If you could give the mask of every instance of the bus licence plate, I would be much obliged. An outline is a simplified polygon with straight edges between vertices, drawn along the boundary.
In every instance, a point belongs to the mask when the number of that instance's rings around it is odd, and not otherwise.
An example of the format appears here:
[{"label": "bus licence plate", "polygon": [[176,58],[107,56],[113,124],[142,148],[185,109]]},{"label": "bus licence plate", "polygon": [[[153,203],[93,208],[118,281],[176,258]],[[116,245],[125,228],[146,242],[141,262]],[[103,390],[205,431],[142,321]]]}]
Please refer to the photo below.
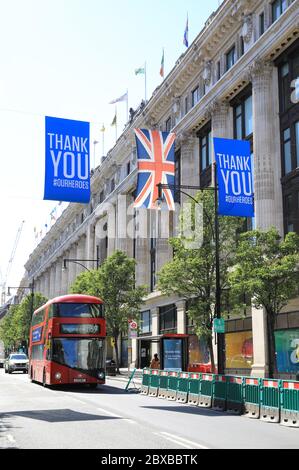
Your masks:
[{"label": "bus licence plate", "polygon": [[78,383],[86,382],[86,379],[84,378],[74,378],[74,382],[80,382]]}]

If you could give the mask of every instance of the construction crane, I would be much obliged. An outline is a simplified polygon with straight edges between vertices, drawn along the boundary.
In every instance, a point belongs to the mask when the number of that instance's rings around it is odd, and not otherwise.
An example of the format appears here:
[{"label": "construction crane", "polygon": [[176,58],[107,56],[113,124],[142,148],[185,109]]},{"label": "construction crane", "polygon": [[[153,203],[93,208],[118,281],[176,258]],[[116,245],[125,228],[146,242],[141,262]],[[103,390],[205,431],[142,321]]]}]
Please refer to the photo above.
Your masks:
[{"label": "construction crane", "polygon": [[23,219],[18,229],[16,237],[10,257],[8,263],[5,276],[2,280],[1,286],[2,290],[1,297],[1,305],[5,304],[6,298],[6,285],[10,272],[14,258],[15,254],[19,241],[23,226],[25,222]]}]

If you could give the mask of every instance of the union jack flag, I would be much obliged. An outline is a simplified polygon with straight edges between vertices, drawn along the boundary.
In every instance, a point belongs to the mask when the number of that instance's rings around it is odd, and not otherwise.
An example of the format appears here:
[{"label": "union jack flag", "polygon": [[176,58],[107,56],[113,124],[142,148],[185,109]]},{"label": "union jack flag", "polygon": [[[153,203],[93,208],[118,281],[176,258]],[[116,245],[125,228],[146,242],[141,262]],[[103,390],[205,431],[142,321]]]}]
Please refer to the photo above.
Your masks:
[{"label": "union jack flag", "polygon": [[[157,209],[155,202],[158,197],[158,191],[157,184],[161,183],[163,184],[174,185],[175,179],[174,147],[175,137],[175,133],[163,132],[156,130],[138,129],[134,129],[136,138],[138,171],[137,193],[134,204],[135,208],[145,207],[151,209]],[[172,189],[163,189],[162,193],[167,204],[169,210],[174,210],[174,198]]]}]

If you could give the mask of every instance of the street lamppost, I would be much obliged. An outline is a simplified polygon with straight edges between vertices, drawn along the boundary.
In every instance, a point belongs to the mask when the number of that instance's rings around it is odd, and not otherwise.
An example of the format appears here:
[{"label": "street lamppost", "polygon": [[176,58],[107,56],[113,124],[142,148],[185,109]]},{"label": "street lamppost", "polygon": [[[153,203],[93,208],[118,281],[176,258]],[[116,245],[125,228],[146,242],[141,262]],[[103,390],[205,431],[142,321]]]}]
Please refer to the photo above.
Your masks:
[{"label": "street lamppost", "polygon": [[63,265],[62,270],[66,270],[67,268],[67,267],[66,263],[70,262],[75,263],[79,265],[85,269],[89,271],[91,271],[81,262],[96,262],[96,269],[99,269],[99,259],[70,259],[64,258],[63,261]]},{"label": "street lamppost", "polygon": [[[200,186],[188,185],[179,185],[165,184],[161,183],[157,184],[158,190],[158,201],[162,201],[162,189],[171,189],[175,191],[184,194],[198,204],[199,202],[192,196],[183,190],[200,190],[202,191],[207,190],[214,191],[214,203],[215,209],[214,226],[215,248],[215,318],[220,319],[221,317],[221,296],[220,273],[219,243],[219,229],[218,206],[218,198],[217,189],[218,189],[216,177],[216,171],[215,169],[214,183],[214,187],[201,188]],[[224,374],[224,333],[217,332],[217,360],[218,374]]]},{"label": "street lamppost", "polygon": [[[7,295],[10,296],[11,294],[10,289],[30,289],[31,293],[31,303],[30,307],[31,313],[31,318],[33,317],[34,309],[34,278],[32,278],[32,281],[30,285],[28,286],[8,286],[7,291]],[[28,347],[26,344],[26,348],[28,349]]]},{"label": "street lamppost", "polygon": [[33,314],[33,309],[34,301],[33,303],[34,295],[34,279],[33,277],[31,284],[28,286],[8,286],[7,291],[7,295],[10,296],[11,294],[10,289],[30,289],[31,293],[31,317]]},{"label": "street lamppost", "polygon": [[93,141],[94,148],[93,163],[93,168],[95,171],[95,164],[96,156],[95,158],[96,150],[96,146],[99,142],[96,140]]}]

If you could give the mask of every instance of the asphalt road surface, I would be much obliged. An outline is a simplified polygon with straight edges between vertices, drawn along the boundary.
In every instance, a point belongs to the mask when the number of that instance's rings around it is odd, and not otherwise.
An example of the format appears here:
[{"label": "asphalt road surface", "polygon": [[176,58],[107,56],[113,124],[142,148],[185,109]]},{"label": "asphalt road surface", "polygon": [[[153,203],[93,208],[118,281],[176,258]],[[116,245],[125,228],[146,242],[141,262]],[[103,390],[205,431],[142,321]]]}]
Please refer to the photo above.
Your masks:
[{"label": "asphalt road surface", "polygon": [[7,374],[0,368],[0,448],[39,449],[225,449],[299,449],[299,429],[285,427],[275,424],[200,408],[125,391],[126,382],[107,378],[107,384],[94,390],[82,387],[45,388],[38,384],[31,383],[27,375],[21,373]]}]

